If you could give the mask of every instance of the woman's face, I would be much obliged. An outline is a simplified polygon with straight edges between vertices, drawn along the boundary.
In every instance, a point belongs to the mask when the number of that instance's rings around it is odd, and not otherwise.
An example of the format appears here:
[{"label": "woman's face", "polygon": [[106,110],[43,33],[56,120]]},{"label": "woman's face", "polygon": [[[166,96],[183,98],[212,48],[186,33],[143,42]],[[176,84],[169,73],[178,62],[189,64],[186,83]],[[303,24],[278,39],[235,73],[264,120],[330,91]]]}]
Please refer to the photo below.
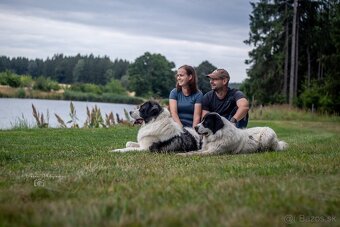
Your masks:
[{"label": "woman's face", "polygon": [[188,85],[190,80],[192,79],[192,75],[188,75],[185,69],[181,68],[179,69],[178,69],[176,77],[177,81],[179,86],[184,87],[182,86],[186,86]]}]

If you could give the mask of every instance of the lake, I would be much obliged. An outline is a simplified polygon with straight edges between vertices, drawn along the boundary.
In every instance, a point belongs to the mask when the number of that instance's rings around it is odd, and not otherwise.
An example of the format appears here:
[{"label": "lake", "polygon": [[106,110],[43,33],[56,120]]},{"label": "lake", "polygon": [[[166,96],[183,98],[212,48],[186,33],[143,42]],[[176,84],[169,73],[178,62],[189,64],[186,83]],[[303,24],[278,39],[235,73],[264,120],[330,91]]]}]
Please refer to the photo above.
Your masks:
[{"label": "lake", "polygon": [[[8,129],[12,128],[19,119],[24,119],[28,122],[30,126],[37,125],[33,116],[32,104],[34,105],[38,112],[43,114],[46,120],[47,113],[49,116],[49,127],[59,127],[59,124],[55,116],[55,114],[59,115],[63,119],[65,123],[71,119],[69,115],[70,113],[70,105],[71,101],[59,100],[51,100],[29,99],[5,98],[0,98],[0,129]],[[109,114],[112,111],[116,120],[116,113],[121,118],[125,119],[124,109],[130,111],[136,108],[136,105],[124,104],[106,103],[92,102],[88,102],[72,101],[75,108],[79,126],[83,127],[87,117],[86,107],[88,107],[90,110],[96,106],[100,109],[103,118],[105,121],[105,114]]]}]

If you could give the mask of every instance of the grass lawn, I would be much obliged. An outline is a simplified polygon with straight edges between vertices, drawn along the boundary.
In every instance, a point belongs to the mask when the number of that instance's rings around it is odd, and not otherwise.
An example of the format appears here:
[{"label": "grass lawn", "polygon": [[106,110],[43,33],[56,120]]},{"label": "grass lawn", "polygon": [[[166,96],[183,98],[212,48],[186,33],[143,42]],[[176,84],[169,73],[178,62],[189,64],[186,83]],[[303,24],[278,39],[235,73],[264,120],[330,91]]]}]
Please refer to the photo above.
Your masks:
[{"label": "grass lawn", "polygon": [[288,150],[283,152],[270,152],[245,155],[231,155],[200,157],[180,157],[170,154],[155,154],[147,152],[117,153],[108,153],[111,149],[123,147],[126,141],[136,139],[137,127],[119,126],[109,129],[32,129],[0,131],[0,226],[189,226],[283,226],[287,224],[299,225],[340,226],[340,122],[251,121],[250,126],[269,126],[275,129],[280,138],[288,142],[290,146]]}]

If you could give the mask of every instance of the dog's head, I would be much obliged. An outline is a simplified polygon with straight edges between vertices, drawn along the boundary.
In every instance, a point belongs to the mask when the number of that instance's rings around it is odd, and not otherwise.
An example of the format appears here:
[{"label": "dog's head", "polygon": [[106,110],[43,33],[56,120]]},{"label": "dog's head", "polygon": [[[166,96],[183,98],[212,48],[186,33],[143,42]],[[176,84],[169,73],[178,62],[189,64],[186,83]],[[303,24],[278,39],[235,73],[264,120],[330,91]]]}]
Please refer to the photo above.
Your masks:
[{"label": "dog's head", "polygon": [[216,132],[224,127],[224,123],[221,116],[219,114],[212,112],[211,113],[207,113],[202,120],[196,127],[195,125],[195,130],[196,130],[198,134],[206,136],[208,136],[216,133]]},{"label": "dog's head", "polygon": [[135,123],[138,124],[142,123],[143,121],[146,123],[150,122],[153,119],[157,118],[159,115],[163,110],[163,108],[157,102],[153,101],[148,101],[144,103],[134,111],[130,111],[130,115],[134,120],[135,118]]}]

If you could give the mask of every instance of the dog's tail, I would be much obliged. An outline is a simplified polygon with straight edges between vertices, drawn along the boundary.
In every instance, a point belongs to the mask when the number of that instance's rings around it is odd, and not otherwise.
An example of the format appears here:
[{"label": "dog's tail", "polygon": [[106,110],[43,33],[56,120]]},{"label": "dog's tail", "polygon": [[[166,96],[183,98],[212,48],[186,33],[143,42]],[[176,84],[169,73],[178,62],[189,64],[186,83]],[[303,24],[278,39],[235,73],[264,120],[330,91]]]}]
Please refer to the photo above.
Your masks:
[{"label": "dog's tail", "polygon": [[278,142],[275,148],[274,149],[274,150],[279,151],[286,150],[288,147],[288,143],[287,143],[284,141],[278,141]]}]

